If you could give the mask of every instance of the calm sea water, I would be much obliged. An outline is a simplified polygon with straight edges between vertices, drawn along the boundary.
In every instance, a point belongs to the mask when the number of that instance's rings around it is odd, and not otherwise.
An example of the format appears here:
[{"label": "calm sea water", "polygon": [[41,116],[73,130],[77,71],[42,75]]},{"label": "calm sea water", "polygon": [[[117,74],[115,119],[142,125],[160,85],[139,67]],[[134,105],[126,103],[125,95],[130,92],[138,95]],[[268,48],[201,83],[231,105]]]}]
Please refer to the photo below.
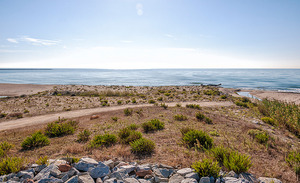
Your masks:
[{"label": "calm sea water", "polygon": [[189,85],[212,84],[222,84],[221,87],[234,88],[252,89],[273,90],[290,91],[300,93],[300,69],[157,69],[135,70],[114,70],[92,69],[58,69],[40,70],[34,69],[30,70],[12,69],[0,69],[0,83],[40,84],[68,84],[101,85],[116,85],[149,86],[178,85]]}]

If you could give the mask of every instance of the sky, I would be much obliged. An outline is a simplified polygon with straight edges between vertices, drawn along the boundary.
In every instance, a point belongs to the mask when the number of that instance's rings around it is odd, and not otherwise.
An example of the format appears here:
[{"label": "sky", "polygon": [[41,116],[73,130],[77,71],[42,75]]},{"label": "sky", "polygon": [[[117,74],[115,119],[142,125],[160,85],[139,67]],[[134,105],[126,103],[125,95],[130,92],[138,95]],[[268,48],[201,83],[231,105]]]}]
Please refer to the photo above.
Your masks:
[{"label": "sky", "polygon": [[25,0],[0,0],[0,68],[87,68],[120,69],[179,68],[300,68],[300,0],[294,0]]}]

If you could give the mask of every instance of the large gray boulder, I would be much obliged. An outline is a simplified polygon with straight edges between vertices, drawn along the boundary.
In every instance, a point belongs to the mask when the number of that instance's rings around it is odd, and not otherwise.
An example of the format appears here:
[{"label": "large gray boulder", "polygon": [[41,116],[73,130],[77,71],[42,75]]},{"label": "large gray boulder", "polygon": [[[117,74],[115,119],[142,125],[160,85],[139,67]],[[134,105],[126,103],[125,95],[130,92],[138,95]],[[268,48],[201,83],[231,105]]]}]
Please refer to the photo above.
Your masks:
[{"label": "large gray boulder", "polygon": [[65,182],[66,183],[78,183],[78,175],[76,175],[70,178],[70,179]]},{"label": "large gray boulder", "polygon": [[240,178],[238,179],[239,178],[229,177],[224,177],[225,183],[250,183],[248,180]]},{"label": "large gray boulder", "polygon": [[239,173],[239,178],[245,179],[249,181],[251,183],[257,183],[257,179],[256,178],[253,174],[247,173],[241,173],[240,175]]},{"label": "large gray boulder", "polygon": [[106,165],[101,162],[99,162],[99,163],[96,167],[92,168],[91,167],[88,171],[91,177],[94,178],[100,178],[104,177],[110,173],[110,167]]},{"label": "large gray boulder", "polygon": [[127,178],[123,180],[125,181],[123,182],[128,183],[140,183],[137,179],[133,178]]},{"label": "large gray boulder", "polygon": [[91,158],[81,158],[77,164],[76,162],[74,166],[77,170],[82,171],[88,172],[87,171],[90,169],[88,168],[92,168],[98,165],[98,162],[95,160]]},{"label": "large gray boulder", "polygon": [[188,178],[184,179],[181,183],[198,183],[198,181],[196,179],[192,178]]},{"label": "large gray boulder", "polygon": [[153,171],[155,175],[163,178],[169,178],[169,176],[173,173],[173,169],[158,168],[153,168]]},{"label": "large gray boulder", "polygon": [[210,177],[201,177],[200,181],[198,182],[201,183],[210,183],[211,181],[210,182]]},{"label": "large gray boulder", "polygon": [[193,172],[193,173],[186,174],[185,177],[186,178],[192,178],[197,180],[198,182],[200,179],[200,178],[198,174],[198,173]]},{"label": "large gray boulder", "polygon": [[127,172],[125,173],[129,173],[135,170],[136,170],[136,166],[132,165],[127,165],[125,166],[120,166],[119,169],[123,169]]},{"label": "large gray boulder", "polygon": [[54,178],[43,178],[45,179],[41,179],[36,183],[62,183],[64,182],[60,179]]},{"label": "large gray boulder", "polygon": [[52,164],[53,165],[50,165],[47,167],[41,170],[33,179],[35,181],[42,179],[45,179],[50,178],[50,174],[51,170],[58,169],[58,168],[57,166]]}]

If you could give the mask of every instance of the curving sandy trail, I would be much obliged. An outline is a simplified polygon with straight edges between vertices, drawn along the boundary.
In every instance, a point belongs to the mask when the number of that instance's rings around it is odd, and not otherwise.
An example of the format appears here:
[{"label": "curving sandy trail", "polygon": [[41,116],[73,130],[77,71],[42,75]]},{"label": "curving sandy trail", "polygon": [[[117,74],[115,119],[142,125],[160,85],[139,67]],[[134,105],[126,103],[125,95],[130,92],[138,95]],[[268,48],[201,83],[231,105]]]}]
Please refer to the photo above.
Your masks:
[{"label": "curving sandy trail", "polygon": [[[112,111],[125,109],[126,108],[131,108],[146,107],[153,106],[153,104],[140,104],[138,105],[126,105],[107,107],[103,107],[88,109],[77,110],[71,111],[62,112],[37,116],[18,119],[17,120],[13,120],[0,123],[0,131],[15,129],[25,127],[51,122],[56,120],[60,117],[61,118],[73,118],[83,116],[91,115],[97,113]],[[233,105],[233,103],[231,102],[183,102],[179,103],[183,106],[187,104],[197,104],[201,106],[202,107],[204,107],[224,106],[224,107]],[[173,103],[165,103],[170,107],[174,107],[179,102]]]}]

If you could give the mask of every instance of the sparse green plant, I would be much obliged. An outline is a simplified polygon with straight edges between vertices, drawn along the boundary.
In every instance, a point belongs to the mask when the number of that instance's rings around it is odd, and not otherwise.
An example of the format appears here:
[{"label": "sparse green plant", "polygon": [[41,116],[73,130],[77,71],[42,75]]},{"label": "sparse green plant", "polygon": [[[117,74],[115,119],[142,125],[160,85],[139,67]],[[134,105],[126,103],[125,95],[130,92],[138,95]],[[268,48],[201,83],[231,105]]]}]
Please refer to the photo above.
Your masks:
[{"label": "sparse green plant", "polygon": [[199,121],[203,121],[205,119],[205,115],[199,112],[198,111],[195,115],[196,117]]},{"label": "sparse green plant", "polygon": [[10,117],[23,118],[23,114],[18,112],[14,113],[10,113],[9,116]]},{"label": "sparse green plant", "polygon": [[164,93],[165,96],[170,96],[172,94],[168,93]]},{"label": "sparse green plant", "polygon": [[0,118],[3,118],[7,116],[7,114],[5,113],[1,113],[0,116]]},{"label": "sparse green plant", "polygon": [[111,117],[111,119],[115,122],[117,122],[119,118],[117,117]]},{"label": "sparse green plant", "polygon": [[140,132],[133,130],[132,130],[128,128],[124,128],[119,131],[118,135],[120,139],[121,143],[129,144],[129,143],[141,138],[142,138],[142,134]]},{"label": "sparse green plant", "polygon": [[192,128],[188,127],[184,127],[180,129],[180,131],[183,137],[187,132],[194,130]]},{"label": "sparse green plant", "polygon": [[220,135],[217,130],[212,130],[214,131],[210,131],[209,134],[212,136],[216,136],[216,137],[220,136]]},{"label": "sparse green plant", "polygon": [[163,101],[163,98],[162,97],[158,97],[157,100],[159,101]]},{"label": "sparse green plant", "polygon": [[134,97],[132,100],[132,103],[137,103],[136,99]]},{"label": "sparse green plant", "polygon": [[220,98],[223,99],[227,99],[227,96],[225,95],[221,95]]},{"label": "sparse green plant", "polygon": [[165,109],[169,108],[167,107],[169,106],[164,103],[161,103],[163,104],[159,105]]},{"label": "sparse green plant", "polygon": [[217,161],[214,162],[213,160],[209,159],[204,159],[200,161],[198,161],[196,162],[191,165],[192,168],[196,170],[194,171],[199,174],[199,177],[208,177],[213,176],[211,177],[217,178],[221,169],[219,166]]},{"label": "sparse green plant", "polygon": [[220,92],[218,90],[214,89],[208,89],[210,90],[205,90],[202,92],[206,95],[220,95]]},{"label": "sparse green plant", "polygon": [[197,104],[186,104],[186,108],[189,108],[201,110],[201,107]]},{"label": "sparse green plant", "polygon": [[175,120],[179,121],[183,121],[187,120],[187,116],[185,116],[181,114],[176,114],[174,117]]},{"label": "sparse green plant", "polygon": [[50,137],[59,137],[61,136],[73,134],[78,125],[78,122],[74,121],[68,121],[66,122],[64,121],[59,120],[54,122],[49,123],[45,129],[45,134]]},{"label": "sparse green plant", "polygon": [[23,166],[24,162],[24,158],[16,157],[6,157],[0,160],[0,175],[4,175],[17,172],[20,171]]},{"label": "sparse green plant", "polygon": [[204,122],[208,124],[212,124],[212,119],[208,118],[210,117],[205,117],[204,120]]},{"label": "sparse green plant", "polygon": [[14,147],[14,145],[6,141],[4,141],[0,143],[0,157],[5,156],[10,149]]},{"label": "sparse green plant", "polygon": [[300,179],[300,151],[299,149],[295,151],[290,151],[285,159],[288,164],[292,167],[293,167],[294,170],[299,181]]},{"label": "sparse green plant", "polygon": [[262,144],[266,144],[268,142],[269,138],[269,134],[266,132],[262,130],[254,129],[252,129],[248,131],[248,134],[254,139],[258,142]]},{"label": "sparse green plant", "polygon": [[39,131],[36,132],[27,137],[21,144],[22,149],[27,150],[39,147],[41,147],[49,145],[50,143],[47,137]]},{"label": "sparse green plant", "polygon": [[128,108],[124,109],[124,112],[125,116],[131,116],[133,112],[133,110]]},{"label": "sparse green plant", "polygon": [[154,104],[155,102],[155,100],[151,99],[148,101],[150,104]]},{"label": "sparse green plant", "polygon": [[274,119],[273,119],[269,117],[263,117],[260,119],[264,122],[273,126],[277,126]]},{"label": "sparse green plant", "polygon": [[86,129],[82,131],[77,135],[77,142],[87,142],[90,138],[91,132],[87,129]]},{"label": "sparse green plant", "polygon": [[248,107],[247,103],[239,101],[237,101],[234,103],[238,106],[239,106],[243,107],[248,108]]},{"label": "sparse green plant", "polygon": [[48,161],[48,156],[43,156],[39,157],[39,158],[36,162],[36,164],[41,165],[47,165]]},{"label": "sparse green plant", "polygon": [[210,151],[215,159],[216,160],[217,160],[222,166],[226,157],[228,159],[230,155],[231,151],[231,150],[222,146],[216,146],[218,147],[213,147]]},{"label": "sparse green plant", "polygon": [[176,107],[181,107],[181,105],[182,104],[178,103],[177,102]]},{"label": "sparse green plant", "polygon": [[186,146],[190,148],[195,147],[197,149],[210,149],[213,145],[213,140],[207,133],[200,130],[201,131],[196,130],[192,130],[186,133],[185,133],[182,139]]},{"label": "sparse green plant", "polygon": [[98,148],[104,146],[109,147],[107,146],[111,146],[117,142],[117,137],[113,134],[105,134],[103,135],[96,135],[90,143],[89,146],[91,148]]},{"label": "sparse green plant", "polygon": [[157,119],[153,119],[149,121],[142,124],[142,127],[145,133],[152,132],[157,130],[161,130],[164,129],[164,122],[161,122],[161,121]]},{"label": "sparse green plant", "polygon": [[121,99],[120,101],[119,99],[117,102],[118,105],[121,105],[122,103]]},{"label": "sparse green plant", "polygon": [[128,128],[132,130],[137,130],[139,126],[137,124],[133,123],[131,124],[126,128]]},{"label": "sparse green plant", "polygon": [[24,113],[29,113],[29,111],[30,110],[26,109],[25,108]]},{"label": "sparse green plant", "polygon": [[227,159],[225,156],[223,164],[230,172],[231,170],[238,174],[245,172],[247,172],[252,165],[250,157],[248,155],[240,154],[239,152],[233,151],[232,151]]},{"label": "sparse green plant", "polygon": [[155,143],[153,141],[143,138],[141,138],[132,142],[130,142],[131,150],[134,154],[141,155],[147,155],[153,153],[155,148]]}]

